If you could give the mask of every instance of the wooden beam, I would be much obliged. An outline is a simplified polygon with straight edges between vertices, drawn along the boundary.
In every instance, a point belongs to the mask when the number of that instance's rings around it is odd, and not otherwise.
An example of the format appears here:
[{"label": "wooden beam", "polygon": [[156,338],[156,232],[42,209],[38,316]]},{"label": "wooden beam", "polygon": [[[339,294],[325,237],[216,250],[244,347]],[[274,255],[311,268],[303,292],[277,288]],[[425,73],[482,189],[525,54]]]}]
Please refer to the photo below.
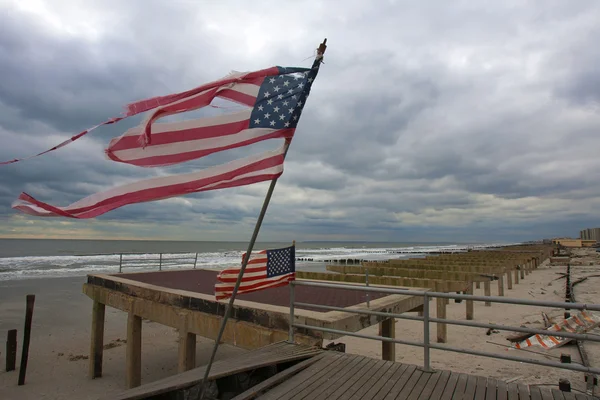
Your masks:
[{"label": "wooden beam", "polygon": [[91,338],[90,343],[89,366],[88,376],[92,379],[98,378],[102,376],[103,353],[104,333],[105,311],[105,304],[95,301],[94,300],[92,311]]},{"label": "wooden beam", "polygon": [[131,311],[128,313],[127,330],[126,357],[126,385],[128,389],[142,385],[141,384],[141,341],[142,319]]},{"label": "wooden beam", "polygon": [[[385,337],[391,338],[395,338],[395,321],[394,317],[389,319],[386,319],[379,323],[380,336]],[[382,359],[388,361],[396,361],[395,352],[395,343],[382,341]]]}]

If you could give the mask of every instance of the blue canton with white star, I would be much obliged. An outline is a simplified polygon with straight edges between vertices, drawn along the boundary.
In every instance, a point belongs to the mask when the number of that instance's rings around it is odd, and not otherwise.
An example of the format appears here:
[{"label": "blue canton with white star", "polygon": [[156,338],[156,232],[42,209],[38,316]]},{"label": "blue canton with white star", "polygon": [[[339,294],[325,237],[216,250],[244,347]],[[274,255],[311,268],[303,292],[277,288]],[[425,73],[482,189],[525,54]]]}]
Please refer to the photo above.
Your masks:
[{"label": "blue canton with white star", "polygon": [[295,246],[290,246],[292,247],[272,250],[267,250],[267,278],[273,277],[295,272]]},{"label": "blue canton with white star", "polygon": [[319,69],[317,68],[313,69],[307,68],[292,68],[278,67],[281,74],[266,77],[260,88],[250,119],[250,128],[268,128],[277,129],[296,128],[298,122],[313,82]]}]

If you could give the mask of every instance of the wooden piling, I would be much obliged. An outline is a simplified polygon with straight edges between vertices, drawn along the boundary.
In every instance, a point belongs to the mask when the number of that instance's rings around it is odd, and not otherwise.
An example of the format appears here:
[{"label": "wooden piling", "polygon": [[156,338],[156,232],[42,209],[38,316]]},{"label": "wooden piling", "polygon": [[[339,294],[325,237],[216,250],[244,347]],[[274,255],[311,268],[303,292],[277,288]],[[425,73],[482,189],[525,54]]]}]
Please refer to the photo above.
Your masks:
[{"label": "wooden piling", "polygon": [[140,386],[141,382],[141,339],[142,319],[131,311],[128,313],[127,330],[126,359],[126,385],[128,389],[135,387]]},{"label": "wooden piling", "polygon": [[31,331],[32,319],[34,307],[35,299],[35,295],[26,295],[26,315],[24,329],[24,333],[22,353],[19,374],[18,385],[24,385],[25,381],[27,365],[29,348]]},{"label": "wooden piling", "polygon": [[6,372],[12,371],[16,369],[16,364],[17,342],[17,329],[13,329],[8,331],[6,345]]},{"label": "wooden piling", "polygon": [[[395,318],[386,319],[379,323],[380,335],[381,337],[395,338]],[[382,341],[382,359],[388,361],[395,361],[395,343],[391,342]]]},{"label": "wooden piling", "polygon": [[[469,320],[473,320],[474,316],[474,304],[473,300],[466,300],[466,319]],[[470,282],[467,289],[467,294],[469,295],[473,295],[473,282]]]},{"label": "wooden piling", "polygon": [[504,277],[503,275],[499,275],[498,280],[498,296],[504,296]]},{"label": "wooden piling", "polygon": [[[437,322],[437,343],[447,343],[447,326],[445,323],[441,323]],[[441,298],[436,298],[437,311],[436,316],[440,319],[446,319],[446,306],[445,299]]]},{"label": "wooden piling", "polygon": [[[487,296],[491,296],[491,282],[489,281],[485,282],[484,283],[484,295]],[[486,308],[487,307],[491,307],[491,302],[487,301],[485,303]]]},{"label": "wooden piling", "polygon": [[105,312],[105,305],[96,301],[93,304],[90,346],[89,365],[88,375],[92,379],[98,378],[102,376],[103,353]]},{"label": "wooden piling", "polygon": [[506,274],[507,280],[507,288],[510,290],[514,289],[513,288],[512,271],[509,270]]}]

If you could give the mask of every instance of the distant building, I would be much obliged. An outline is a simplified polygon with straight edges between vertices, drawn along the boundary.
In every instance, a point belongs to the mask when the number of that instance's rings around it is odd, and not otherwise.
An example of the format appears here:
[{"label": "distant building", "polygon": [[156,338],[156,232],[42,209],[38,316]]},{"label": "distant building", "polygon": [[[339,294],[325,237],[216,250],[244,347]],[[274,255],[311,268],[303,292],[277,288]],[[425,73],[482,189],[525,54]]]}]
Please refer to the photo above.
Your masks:
[{"label": "distant building", "polygon": [[592,247],[596,244],[596,240],[573,239],[571,238],[556,238],[552,240],[553,244],[558,244],[565,247],[578,247],[576,248],[585,247]]},{"label": "distant building", "polygon": [[589,228],[580,231],[580,239],[585,240],[593,240],[597,242],[600,241],[600,228]]}]

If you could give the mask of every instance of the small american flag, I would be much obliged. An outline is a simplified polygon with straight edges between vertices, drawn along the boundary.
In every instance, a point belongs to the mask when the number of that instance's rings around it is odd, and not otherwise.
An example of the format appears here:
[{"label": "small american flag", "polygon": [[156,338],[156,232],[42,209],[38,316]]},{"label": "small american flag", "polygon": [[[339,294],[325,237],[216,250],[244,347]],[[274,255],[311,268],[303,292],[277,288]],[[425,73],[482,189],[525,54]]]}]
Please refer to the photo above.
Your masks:
[{"label": "small american flag", "polygon": [[[287,285],[290,281],[295,279],[295,245],[290,247],[270,250],[264,250],[252,253],[245,270],[237,294],[248,293],[269,288]],[[217,275],[217,279],[220,283],[215,283],[215,295],[217,300],[219,300],[231,297],[242,266],[225,269]]]}]

